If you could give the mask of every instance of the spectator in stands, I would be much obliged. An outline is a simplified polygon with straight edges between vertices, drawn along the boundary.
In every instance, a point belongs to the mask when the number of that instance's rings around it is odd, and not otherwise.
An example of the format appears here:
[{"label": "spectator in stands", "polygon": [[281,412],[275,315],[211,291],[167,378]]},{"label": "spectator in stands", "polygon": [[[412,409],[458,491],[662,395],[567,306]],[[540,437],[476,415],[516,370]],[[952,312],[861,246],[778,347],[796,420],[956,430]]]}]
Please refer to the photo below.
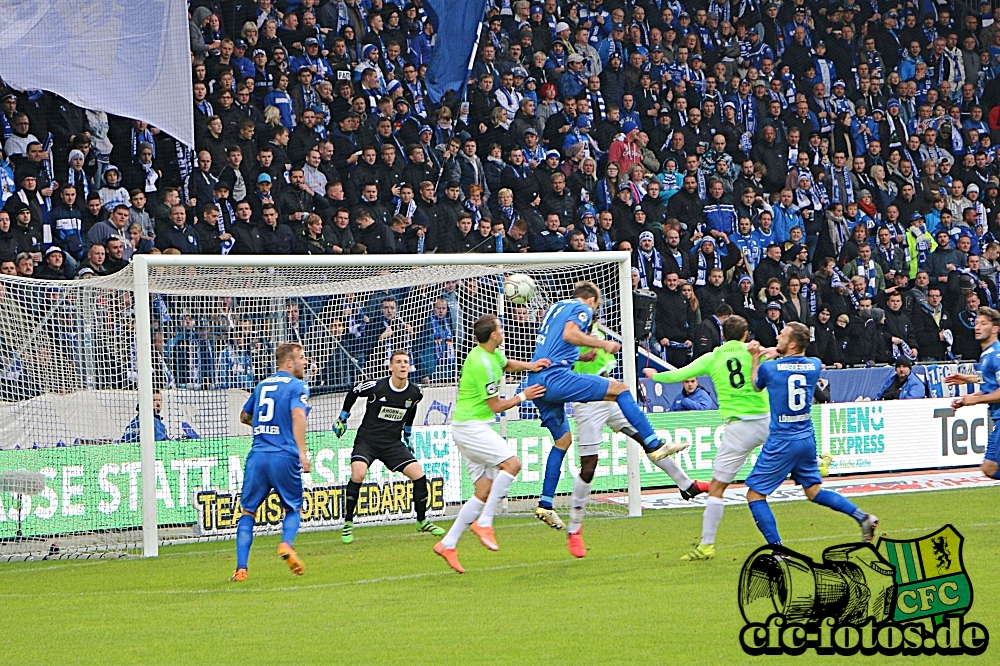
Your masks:
[{"label": "spectator in stands", "polygon": [[898,357],[895,362],[895,373],[888,378],[878,395],[879,400],[898,400],[926,398],[926,387],[923,381],[912,372],[912,361],[906,357]]},{"label": "spectator in stands", "polygon": [[713,410],[718,408],[716,400],[704,387],[700,386],[697,378],[693,378],[682,381],[682,389],[678,394],[671,405],[670,411],[674,412],[681,411],[690,411]]},{"label": "spectator in stands", "polygon": [[[154,440],[158,442],[161,441],[167,441],[171,439],[161,415],[164,397],[160,390],[154,390],[152,394],[154,417]],[[116,443],[135,443],[139,441],[140,433],[140,417],[137,413]],[[135,411],[139,411],[138,404]]]},{"label": "spectator in stands", "polygon": [[64,273],[63,265],[64,257],[63,251],[57,246],[52,245],[45,253],[43,263],[34,270],[32,277],[37,279],[52,280],[59,280],[70,279]]},{"label": "spectator in stands", "polygon": [[695,326],[692,333],[693,353],[695,359],[713,350],[722,344],[722,323],[733,314],[732,307],[724,302],[716,307],[714,314],[703,318],[702,322]]},{"label": "spectator in stands", "polygon": [[780,331],[784,328],[786,323],[782,318],[782,311],[783,307],[781,303],[773,301],[768,303],[765,309],[765,318],[757,324],[754,329],[754,339],[758,340],[763,347],[774,347],[777,343],[777,338]]},{"label": "spectator in stands", "polygon": [[446,298],[438,297],[434,302],[432,312],[419,334],[416,346],[416,364],[421,383],[450,380],[454,377],[456,357],[454,336],[452,326],[452,319]]},{"label": "spectator in stands", "polygon": [[117,238],[124,244],[129,245],[124,257],[125,261],[130,260],[132,252],[127,231],[130,213],[129,205],[119,204],[113,208],[110,218],[96,225],[88,232],[86,240],[88,247],[94,244],[105,244],[108,239]]}]

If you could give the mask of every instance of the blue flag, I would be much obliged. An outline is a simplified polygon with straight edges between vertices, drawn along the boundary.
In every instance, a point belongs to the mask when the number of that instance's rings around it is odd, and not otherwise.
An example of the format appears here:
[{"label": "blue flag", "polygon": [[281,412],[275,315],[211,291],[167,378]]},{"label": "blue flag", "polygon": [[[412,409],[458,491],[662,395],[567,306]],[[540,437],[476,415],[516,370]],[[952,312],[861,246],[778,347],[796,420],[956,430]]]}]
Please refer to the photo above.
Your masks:
[{"label": "blue flag", "polygon": [[426,0],[424,6],[436,35],[426,76],[428,94],[432,103],[438,104],[450,89],[460,96],[464,94],[473,55],[478,39],[488,0]]}]

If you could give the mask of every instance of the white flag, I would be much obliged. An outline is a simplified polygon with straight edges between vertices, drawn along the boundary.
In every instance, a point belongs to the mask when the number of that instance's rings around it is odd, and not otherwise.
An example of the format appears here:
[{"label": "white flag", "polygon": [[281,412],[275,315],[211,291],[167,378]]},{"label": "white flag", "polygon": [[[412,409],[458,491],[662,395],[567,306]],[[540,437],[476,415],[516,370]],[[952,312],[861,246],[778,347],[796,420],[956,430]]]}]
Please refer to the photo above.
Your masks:
[{"label": "white flag", "polygon": [[21,90],[46,90],[57,94],[79,106],[148,122],[190,146],[194,144],[192,87],[187,4],[184,0],[109,0],[91,1],[69,0],[8,0],[0,13],[0,76],[8,85]]}]

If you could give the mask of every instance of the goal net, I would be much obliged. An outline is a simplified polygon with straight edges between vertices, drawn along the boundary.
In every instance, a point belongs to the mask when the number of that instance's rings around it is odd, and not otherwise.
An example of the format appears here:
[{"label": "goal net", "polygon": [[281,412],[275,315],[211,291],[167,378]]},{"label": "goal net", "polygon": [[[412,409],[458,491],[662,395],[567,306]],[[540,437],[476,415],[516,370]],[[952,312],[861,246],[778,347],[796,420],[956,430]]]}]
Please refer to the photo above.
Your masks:
[{"label": "goal net", "polygon": [[[577,281],[592,280],[606,298],[597,318],[605,333],[624,342],[624,358],[634,358],[630,302],[627,253],[596,255],[466,255],[403,257],[140,257],[116,275],[63,283],[3,277],[0,281],[0,357],[4,374],[0,387],[0,558],[91,557],[132,552],[154,555],[158,545],[197,539],[229,538],[235,533],[244,461],[252,441],[249,428],[238,421],[241,407],[255,384],[275,371],[274,350],[283,340],[302,343],[308,362],[306,379],[311,387],[308,441],[312,472],[304,476],[303,530],[340,527],[353,440],[365,410],[357,405],[342,439],[330,431],[348,389],[357,381],[385,376],[391,351],[405,349],[412,360],[411,377],[423,390],[411,445],[429,480],[431,517],[470,497],[473,487],[449,432],[461,362],[473,346],[472,322],[485,313],[502,315],[509,358],[529,361],[537,328],[547,305],[570,296]],[[496,423],[524,468],[509,492],[510,499],[538,497],[550,439],[529,402]],[[362,490],[355,525],[414,519],[410,482],[375,463]],[[631,452],[623,437],[608,433],[594,485],[595,492],[627,492]],[[530,274],[538,285],[535,299],[517,306],[502,296],[503,277],[514,273]],[[274,495],[258,511],[257,524],[260,531],[279,529],[283,511]],[[568,455],[560,492],[570,491],[576,456]],[[634,382],[634,364],[618,364],[617,376]],[[516,392],[522,377],[507,377],[506,396]]]}]

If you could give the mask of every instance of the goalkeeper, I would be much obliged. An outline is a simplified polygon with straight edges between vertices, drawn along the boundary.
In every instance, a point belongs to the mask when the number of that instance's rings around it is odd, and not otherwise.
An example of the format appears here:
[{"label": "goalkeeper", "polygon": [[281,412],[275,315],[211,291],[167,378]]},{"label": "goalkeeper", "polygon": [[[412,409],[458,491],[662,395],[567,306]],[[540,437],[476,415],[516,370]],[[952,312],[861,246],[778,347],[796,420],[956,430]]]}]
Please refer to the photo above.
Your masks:
[{"label": "goalkeeper", "polygon": [[412,481],[413,490],[412,494],[418,531],[438,536],[444,535],[446,531],[427,520],[428,486],[426,477],[409,446],[412,425],[422,393],[416,385],[408,381],[410,366],[409,354],[405,351],[394,351],[390,358],[390,375],[379,380],[361,382],[348,392],[341,413],[331,428],[339,439],[346,431],[346,424],[352,408],[359,397],[367,398],[366,412],[360,428],[357,432],[351,459],[351,478],[347,486],[342,542],[346,544],[353,543],[353,522],[362,483],[375,460],[381,460],[387,469],[393,472],[400,472]]},{"label": "goalkeeper", "polygon": [[687,561],[712,559],[715,554],[715,537],[724,512],[724,490],[731,484],[753,450],[764,443],[768,436],[770,411],[767,393],[755,391],[751,381],[753,358],[747,350],[748,326],[746,319],[736,314],[726,319],[722,326],[724,344],[680,369],[659,373],[647,368],[644,373],[655,382],[676,383],[702,375],[710,376],[717,392],[720,413],[725,423],[724,433],[714,461],[708,499],[703,516],[703,526],[700,544],[680,559]]}]

